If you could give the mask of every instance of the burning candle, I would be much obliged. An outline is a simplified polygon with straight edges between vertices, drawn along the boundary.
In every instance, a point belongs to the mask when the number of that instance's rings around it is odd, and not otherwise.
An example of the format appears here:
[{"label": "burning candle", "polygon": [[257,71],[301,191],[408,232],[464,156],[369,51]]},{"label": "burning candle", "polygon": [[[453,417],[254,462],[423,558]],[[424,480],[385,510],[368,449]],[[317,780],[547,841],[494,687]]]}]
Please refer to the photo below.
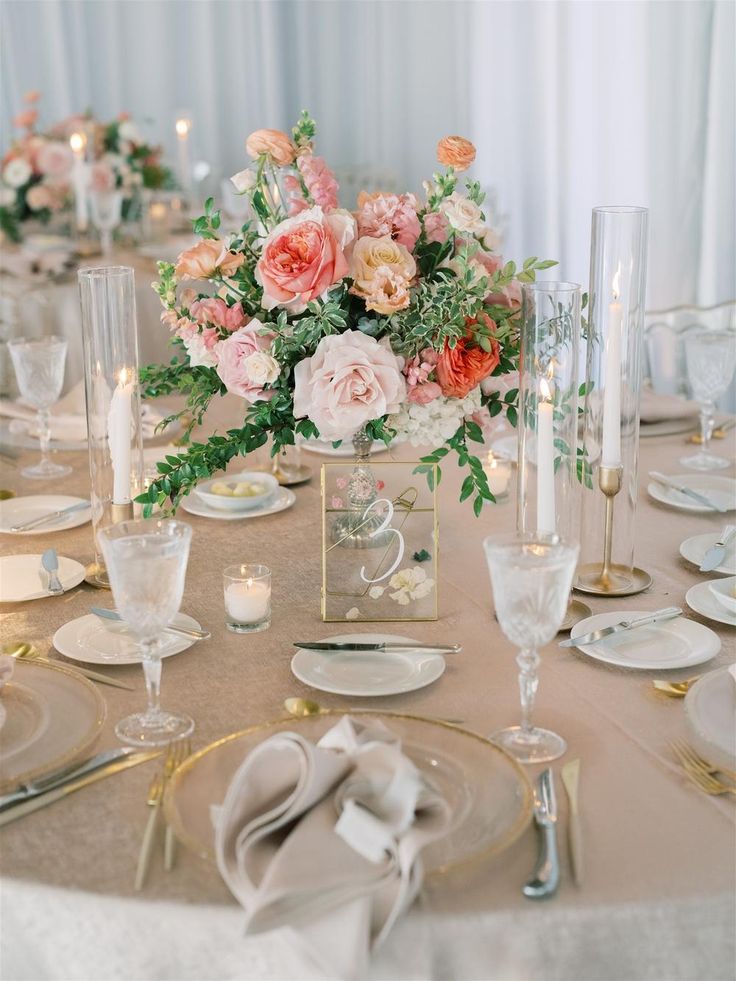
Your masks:
[{"label": "burning candle", "polygon": [[608,327],[606,345],[605,377],[603,399],[603,429],[601,467],[617,468],[621,466],[621,435],[620,431],[621,419],[620,399],[621,395],[621,349],[622,305],[619,301],[620,293],[620,265],[612,281],[613,302],[609,305]]},{"label": "burning candle", "polygon": [[258,565],[241,565],[227,568],[224,572],[224,598],[226,614],[226,626],[233,632],[252,632],[264,629],[270,625],[271,573],[267,567]]},{"label": "burning candle", "polygon": [[74,156],[73,175],[72,173],[75,201],[76,227],[79,232],[86,232],[88,225],[87,178],[87,167],[85,161],[85,151],[87,143],[85,135],[79,132],[73,132],[70,138],[70,147]]},{"label": "burning candle", "polygon": [[178,168],[179,184],[184,191],[190,191],[192,186],[192,176],[189,141],[189,135],[191,128],[191,120],[187,118],[183,117],[176,120],[175,127],[178,140]]},{"label": "burning candle", "polygon": [[112,396],[108,417],[108,440],[113,470],[113,491],[112,500],[116,505],[130,502],[132,407],[133,383],[132,372],[122,367],[118,377],[118,383]]},{"label": "burning candle", "polygon": [[508,485],[510,478],[510,465],[505,461],[497,459],[490,449],[487,458],[483,468],[487,478],[489,489],[496,498],[503,496],[507,493]]},{"label": "burning candle", "polygon": [[556,534],[556,513],[554,471],[554,401],[551,383],[547,378],[541,378],[539,388],[540,396],[537,405],[537,532],[545,534]]}]

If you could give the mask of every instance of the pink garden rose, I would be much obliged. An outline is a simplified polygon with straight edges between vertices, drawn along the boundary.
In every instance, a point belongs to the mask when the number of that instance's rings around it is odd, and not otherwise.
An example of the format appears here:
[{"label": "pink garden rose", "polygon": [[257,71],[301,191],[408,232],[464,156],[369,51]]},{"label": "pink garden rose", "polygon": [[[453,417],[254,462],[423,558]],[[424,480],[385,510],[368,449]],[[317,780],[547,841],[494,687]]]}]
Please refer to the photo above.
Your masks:
[{"label": "pink garden rose", "polygon": [[328,439],[348,439],[367,422],[398,410],[406,395],[406,386],[399,361],[389,347],[356,330],[348,330],[341,334],[325,336],[321,339],[313,356],[305,359],[296,365],[294,373],[294,414],[296,418],[308,417],[317,427],[321,436]]},{"label": "pink garden rose", "polygon": [[43,175],[56,178],[65,177],[70,174],[73,164],[73,154],[70,146],[65,143],[48,141],[39,148],[35,161],[36,169]]},{"label": "pink garden rose", "polygon": [[348,265],[344,250],[354,237],[355,232],[354,221],[348,213],[337,212],[327,215],[318,205],[280,223],[267,237],[264,243],[261,257],[256,266],[255,277],[263,289],[262,306],[269,310],[278,305],[294,313],[303,312],[308,302],[319,297],[332,285],[347,275]]},{"label": "pink garden rose", "polygon": [[215,239],[201,241],[191,248],[183,252],[178,256],[175,269],[175,274],[178,280],[195,279],[209,279],[217,275],[225,278],[233,276],[245,260],[245,256],[241,253],[230,252],[223,241]]},{"label": "pink garden rose", "polygon": [[248,318],[244,311],[240,302],[230,306],[222,299],[218,297],[208,297],[200,300],[195,300],[189,305],[190,315],[199,323],[208,323],[229,331],[235,331],[247,324]]},{"label": "pink garden rose", "polygon": [[413,194],[404,194],[400,195],[379,193],[369,194],[362,191],[358,197],[358,211],[356,215],[359,235],[364,236],[379,237],[390,236],[412,252],[422,229],[417,214],[419,203]]},{"label": "pink garden rose", "polygon": [[258,319],[254,318],[245,326],[241,328],[217,345],[217,373],[230,393],[238,395],[251,403],[271,399],[276,392],[263,389],[276,381],[280,373],[280,366],[270,353],[272,342],[275,336],[273,333],[262,333],[264,326]]}]

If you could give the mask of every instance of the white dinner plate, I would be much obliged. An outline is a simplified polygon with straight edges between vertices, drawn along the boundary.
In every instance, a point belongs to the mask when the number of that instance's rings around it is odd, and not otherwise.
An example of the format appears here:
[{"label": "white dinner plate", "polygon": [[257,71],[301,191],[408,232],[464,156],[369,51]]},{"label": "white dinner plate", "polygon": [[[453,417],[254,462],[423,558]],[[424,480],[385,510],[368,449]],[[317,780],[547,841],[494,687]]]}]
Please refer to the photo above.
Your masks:
[{"label": "white dinner plate", "polygon": [[291,507],[296,499],[295,493],[287,488],[280,488],[278,492],[269,499],[264,506],[246,511],[227,511],[210,507],[198,497],[192,494],[182,499],[181,506],[184,511],[197,516],[229,521],[250,519],[277,513]]},{"label": "white dinner plate", "polygon": [[664,419],[649,423],[641,422],[639,432],[641,437],[645,438],[674,435],[695,430],[698,424],[698,420],[697,416],[693,416],[674,419]]},{"label": "white dinner plate", "polygon": [[704,581],[690,588],[686,594],[685,599],[688,606],[695,612],[711,620],[731,626],[736,626],[736,616],[732,615],[720,604],[711,591],[709,581]]},{"label": "white dinner plate", "polygon": [[77,527],[91,521],[91,506],[45,522],[38,527],[16,532],[12,531],[12,526],[22,524],[82,502],[85,499],[64,495],[33,495],[13,498],[0,502],[0,532],[15,535],[41,535]]},{"label": "white dinner plate", "polygon": [[[333,447],[332,442],[319,440],[306,440],[299,444],[301,448],[309,452],[335,457],[354,457],[355,453],[352,441],[348,439],[343,441],[338,447]],[[388,448],[384,442],[376,439],[373,443],[370,451],[372,456],[382,452],[386,452]]]},{"label": "white dinner plate", "polygon": [[731,770],[736,769],[736,682],[727,667],[706,674],[689,688],[684,702],[686,719],[690,733],[690,741],[694,749],[711,764]]},{"label": "white dinner plate", "polygon": [[[700,567],[707,551],[720,540],[722,531],[718,531],[690,537],[680,544],[680,554],[688,561]],[[736,575],[736,536],[726,548],[723,561],[721,565],[710,571],[729,575]]]},{"label": "white dinner plate", "polygon": [[[706,496],[710,499],[729,510],[736,510],[736,481],[732,478],[702,474],[671,474],[671,479],[679,484]],[[714,510],[698,503],[674,489],[651,480],[647,488],[649,495],[659,502],[681,510],[703,513],[716,514]]]},{"label": "white dinner plate", "polygon": [[[56,650],[67,658],[89,664],[124,665],[139,663],[141,659],[138,653],[135,641],[123,623],[118,624],[104,620],[92,613],[70,621],[59,628],[52,639]],[[179,653],[190,648],[197,640],[181,635],[166,632],[161,635],[160,656],[165,658]],[[179,613],[171,621],[174,625],[201,630],[200,624],[192,617]]]},{"label": "white dinner plate", "polygon": [[[53,596],[47,589],[47,578],[41,566],[41,554],[23,554],[0,557],[0,603],[20,602]],[[76,561],[59,555],[59,579],[66,592],[78,585],[84,580],[86,572],[85,567]]]},{"label": "white dinner plate", "polygon": [[[291,664],[292,673],[302,682],[314,688],[331,693],[359,697],[382,696],[409,692],[426,686],[437,680],[445,671],[445,661],[442,655],[417,651],[394,653],[346,651],[340,652],[323,652],[301,649],[294,655]],[[350,634],[323,638],[327,641],[342,643],[358,642],[362,643],[415,642],[413,638],[384,634]]]},{"label": "white dinner plate", "polygon": [[[597,643],[576,648],[594,659],[625,668],[650,670],[684,668],[703,663],[715,657],[721,649],[720,639],[712,630],[694,621],[679,617],[672,620],[651,624],[633,630],[610,635]],[[652,611],[636,610],[619,611],[595,615],[580,621],[571,629],[572,639],[622,621],[645,615]]]}]

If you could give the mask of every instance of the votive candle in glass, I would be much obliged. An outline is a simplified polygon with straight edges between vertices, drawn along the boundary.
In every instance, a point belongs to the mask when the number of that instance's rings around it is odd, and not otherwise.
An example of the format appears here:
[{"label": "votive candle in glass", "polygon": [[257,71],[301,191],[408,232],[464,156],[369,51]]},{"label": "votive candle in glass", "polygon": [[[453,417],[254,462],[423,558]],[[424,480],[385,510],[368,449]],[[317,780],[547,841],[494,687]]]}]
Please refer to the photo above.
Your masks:
[{"label": "votive candle in glass", "polygon": [[227,630],[238,633],[248,633],[266,630],[271,624],[271,571],[267,566],[256,564],[241,564],[227,567],[223,574],[224,596]]},{"label": "votive candle in glass", "polygon": [[511,469],[510,465],[507,461],[495,457],[492,450],[488,450],[487,460],[483,463],[483,468],[487,478],[489,489],[496,499],[507,497],[508,491],[508,487],[511,475]]}]

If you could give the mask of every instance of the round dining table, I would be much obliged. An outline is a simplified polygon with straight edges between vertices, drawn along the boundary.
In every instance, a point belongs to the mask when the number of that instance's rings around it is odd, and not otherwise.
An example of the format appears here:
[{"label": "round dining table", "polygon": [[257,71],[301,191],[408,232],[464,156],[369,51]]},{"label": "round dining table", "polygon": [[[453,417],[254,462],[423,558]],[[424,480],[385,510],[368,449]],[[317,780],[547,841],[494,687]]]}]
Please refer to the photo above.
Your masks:
[{"label": "round dining table", "polygon": [[[688,780],[670,745],[688,737],[683,702],[655,692],[652,678],[686,679],[694,670],[631,670],[606,664],[552,642],[542,653],[535,720],[566,738],[567,759],[580,758],[580,814],[585,858],[582,884],[572,883],[567,842],[567,800],[557,779],[562,883],[554,899],[532,902],[520,891],[536,862],[538,839],[532,822],[512,845],[495,857],[426,881],[418,900],[371,958],[371,979],[487,979],[555,981],[734,978],[735,796],[709,796]],[[136,864],[147,817],[148,786],[158,763],[149,762],[95,783],[0,829],[3,979],[300,979],[313,977],[289,940],[289,928],[245,937],[244,916],[212,862],[178,844],[174,869],[166,872],[157,850],[143,891],[134,890]],[[314,472],[311,481],[294,488],[296,504],[283,512],[231,523],[178,512],[194,528],[182,608],[212,634],[163,663],[162,705],[195,718],[194,750],[237,730],[284,716],[285,698],[309,696],[329,708],[348,710],[357,700],[313,691],[292,675],[293,641],[342,632],[320,617],[321,553],[320,456],[302,454]],[[497,624],[481,541],[488,534],[516,527],[515,493],[474,517],[469,502],[459,503],[460,470],[448,464],[439,491],[439,620],[391,626],[420,641],[462,644],[437,682],[411,693],[361,700],[366,708],[455,720],[483,736],[519,720],[516,652]],[[719,531],[730,516],[676,510],[647,496],[648,470],[679,473],[687,438],[682,434],[641,439],[635,563],[653,576],[645,593],[621,599],[583,597],[595,613],[682,606],[686,616],[711,628],[721,640],[720,653],[697,673],[733,663],[736,628],[704,619],[686,607],[686,590],[707,578],[678,554],[681,541],[695,534]],[[62,595],[2,606],[2,638],[30,642],[55,661],[75,666],[52,649],[57,628],[97,605],[112,606],[112,596],[84,583]],[[224,567],[241,562],[264,563],[272,569],[273,595],[271,628],[248,636],[226,630],[222,576]],[[108,710],[97,749],[115,747],[114,723],[145,703],[143,672],[136,664],[103,669],[135,690],[99,686]],[[0,535],[3,555],[48,549],[87,564],[93,557],[92,525],[31,537]],[[63,453],[74,472],[50,487],[22,480],[19,468],[2,463],[2,487],[18,494],[90,494],[87,454]],[[200,432],[222,431],[242,419],[242,403],[228,396],[210,409]],[[395,459],[416,460],[423,451],[404,445],[391,453]],[[723,440],[721,451],[734,456],[734,441]]]}]

